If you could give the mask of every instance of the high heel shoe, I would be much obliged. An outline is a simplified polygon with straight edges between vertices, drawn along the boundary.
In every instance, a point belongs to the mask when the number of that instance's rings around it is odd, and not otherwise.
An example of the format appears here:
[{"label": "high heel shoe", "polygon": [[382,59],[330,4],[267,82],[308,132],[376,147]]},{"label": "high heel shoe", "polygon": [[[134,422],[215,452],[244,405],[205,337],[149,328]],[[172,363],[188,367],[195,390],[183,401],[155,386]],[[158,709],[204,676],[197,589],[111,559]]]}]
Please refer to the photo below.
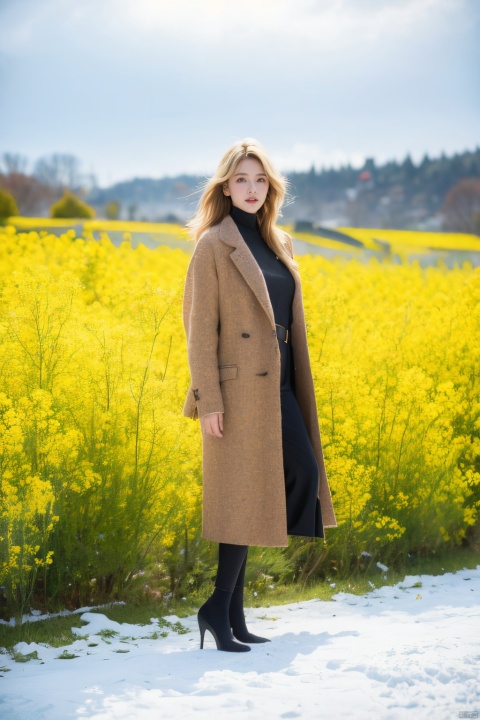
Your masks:
[{"label": "high heel shoe", "polygon": [[236,585],[233,592],[229,608],[229,619],[232,630],[233,636],[242,642],[257,643],[269,642],[270,639],[255,635],[249,632],[246,625],[243,605],[244,589],[243,585]]},{"label": "high heel shoe", "polygon": [[235,642],[232,633],[229,622],[228,609],[232,594],[232,591],[227,591],[220,588],[215,588],[214,592],[210,598],[201,606],[197,614],[197,618],[200,632],[200,649],[203,649],[205,630],[209,630],[213,636],[218,650],[234,652],[243,652],[251,650],[250,646]]}]

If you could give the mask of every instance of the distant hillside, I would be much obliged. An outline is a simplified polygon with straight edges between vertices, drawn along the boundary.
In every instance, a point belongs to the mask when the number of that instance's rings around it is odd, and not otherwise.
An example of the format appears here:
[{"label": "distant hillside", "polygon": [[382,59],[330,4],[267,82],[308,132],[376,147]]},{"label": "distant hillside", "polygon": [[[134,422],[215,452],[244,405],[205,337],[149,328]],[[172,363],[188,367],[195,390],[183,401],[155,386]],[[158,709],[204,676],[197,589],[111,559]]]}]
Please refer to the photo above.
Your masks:
[{"label": "distant hillside", "polygon": [[[460,179],[471,177],[480,178],[480,146],[473,150],[447,157],[444,153],[438,158],[429,158],[427,154],[416,166],[408,155],[402,163],[393,161],[377,166],[373,158],[368,158],[361,169],[355,169],[349,164],[337,169],[326,169],[292,173],[287,176],[290,183],[290,196],[283,210],[282,221],[333,226],[438,229],[442,226],[441,208],[446,194]],[[194,213],[205,177],[181,175],[157,179],[139,178],[117,184],[105,189],[94,189],[85,200],[95,206],[100,217],[106,202],[117,200],[121,207],[121,219],[178,220],[183,222]]]},{"label": "distant hillside", "polygon": [[114,200],[121,204],[121,218],[132,220],[137,219],[160,220],[172,215],[183,220],[193,214],[200,194],[199,189],[200,185],[206,178],[198,176],[180,175],[175,177],[166,177],[158,179],[146,178],[139,178],[115,184],[106,189],[96,188],[86,197],[86,202],[97,208],[101,215],[100,209],[108,202]]},{"label": "distant hillside", "polygon": [[[348,227],[454,231],[480,234],[480,146],[474,150],[431,159],[427,155],[416,165],[407,154],[402,162],[391,161],[378,166],[373,158],[367,158],[363,166],[357,169],[348,164],[338,169],[327,168],[317,171],[313,166],[308,172],[295,172],[287,175],[290,186],[280,222],[294,224],[296,229],[305,231],[323,228]],[[61,197],[65,189],[69,189],[94,207],[98,218],[162,222],[178,222],[182,224],[194,214],[206,177],[182,174],[175,177],[149,178],[136,178],[104,188],[97,187],[94,175],[84,176],[79,172],[80,163],[75,156],[55,153],[38,161],[32,174],[25,173],[26,159],[18,154],[4,153],[0,157],[0,187],[13,195],[21,215],[25,217],[48,217],[53,203]]]},{"label": "distant hillside", "polygon": [[368,158],[361,169],[353,169],[349,164],[337,170],[324,170],[318,173],[313,169],[308,173],[294,173],[289,176],[297,198],[292,206],[286,208],[285,217],[338,226],[346,225],[352,227],[373,227],[433,229],[441,228],[442,218],[440,212],[447,192],[463,178],[480,178],[480,146],[474,151],[461,153],[449,158],[443,154],[439,158],[431,159],[426,155],[416,166],[408,155],[401,164],[393,161],[377,166],[373,158]]}]

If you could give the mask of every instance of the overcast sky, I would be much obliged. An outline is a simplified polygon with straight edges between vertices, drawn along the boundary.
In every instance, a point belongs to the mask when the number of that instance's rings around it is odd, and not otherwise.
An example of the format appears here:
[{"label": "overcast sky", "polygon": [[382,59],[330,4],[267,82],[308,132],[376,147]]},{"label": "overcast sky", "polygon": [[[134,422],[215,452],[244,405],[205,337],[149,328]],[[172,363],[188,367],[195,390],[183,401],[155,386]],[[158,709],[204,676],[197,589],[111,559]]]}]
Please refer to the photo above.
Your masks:
[{"label": "overcast sky", "polygon": [[29,157],[29,171],[37,158],[57,151],[77,155],[85,172],[95,173],[101,186],[132,177],[157,177],[182,173],[211,174],[224,150],[234,141],[249,135],[261,141],[282,171],[339,165],[348,160],[357,166],[370,155],[380,162],[391,159],[403,160],[408,152],[416,163],[426,151],[432,156],[475,148],[480,142],[480,1],[473,0],[0,0],[0,152],[17,152]]}]

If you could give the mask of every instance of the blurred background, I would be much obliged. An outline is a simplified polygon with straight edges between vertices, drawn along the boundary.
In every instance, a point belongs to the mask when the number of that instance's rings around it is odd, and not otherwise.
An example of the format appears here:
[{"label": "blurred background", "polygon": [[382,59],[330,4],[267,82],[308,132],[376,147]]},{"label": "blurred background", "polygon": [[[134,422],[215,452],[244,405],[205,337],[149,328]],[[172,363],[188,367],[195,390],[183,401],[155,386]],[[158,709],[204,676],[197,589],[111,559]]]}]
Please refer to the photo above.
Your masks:
[{"label": "blurred background", "polygon": [[480,4],[474,0],[249,0],[237,4],[218,0],[82,0],[0,0],[0,185],[14,196],[20,216],[49,217],[51,206],[68,189],[93,207],[98,218],[183,223],[194,213],[202,181],[213,172],[221,155],[232,142],[247,136],[257,138],[292,184],[282,220],[299,232],[343,226],[480,233]]}]

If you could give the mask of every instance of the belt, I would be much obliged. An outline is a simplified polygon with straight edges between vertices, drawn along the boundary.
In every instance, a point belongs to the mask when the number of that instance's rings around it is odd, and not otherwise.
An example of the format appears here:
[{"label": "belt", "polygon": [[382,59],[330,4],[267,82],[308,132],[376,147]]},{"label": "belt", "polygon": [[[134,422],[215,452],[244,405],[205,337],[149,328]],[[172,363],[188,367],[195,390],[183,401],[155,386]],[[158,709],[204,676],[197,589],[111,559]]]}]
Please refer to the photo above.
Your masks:
[{"label": "belt", "polygon": [[276,333],[278,338],[286,343],[288,343],[289,339],[289,330],[282,325],[276,323]]}]

